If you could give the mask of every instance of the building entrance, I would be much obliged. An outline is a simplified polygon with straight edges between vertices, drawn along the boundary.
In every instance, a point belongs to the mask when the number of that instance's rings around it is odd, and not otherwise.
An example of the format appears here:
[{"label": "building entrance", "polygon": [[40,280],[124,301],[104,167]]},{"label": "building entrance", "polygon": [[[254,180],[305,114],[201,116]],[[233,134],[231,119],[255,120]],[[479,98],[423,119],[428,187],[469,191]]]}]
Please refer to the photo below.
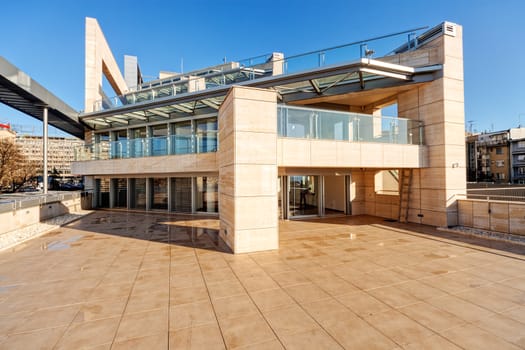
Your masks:
[{"label": "building entrance", "polygon": [[289,176],[289,183],[288,197],[289,215],[291,217],[306,216],[315,216],[320,215],[319,208],[319,176],[303,175],[297,176]]},{"label": "building entrance", "polygon": [[292,175],[279,177],[278,181],[279,185],[278,197],[279,209],[279,219],[291,219],[304,217],[338,215],[351,214],[350,191],[350,175],[345,175],[338,176],[334,175],[325,176],[315,175]]}]

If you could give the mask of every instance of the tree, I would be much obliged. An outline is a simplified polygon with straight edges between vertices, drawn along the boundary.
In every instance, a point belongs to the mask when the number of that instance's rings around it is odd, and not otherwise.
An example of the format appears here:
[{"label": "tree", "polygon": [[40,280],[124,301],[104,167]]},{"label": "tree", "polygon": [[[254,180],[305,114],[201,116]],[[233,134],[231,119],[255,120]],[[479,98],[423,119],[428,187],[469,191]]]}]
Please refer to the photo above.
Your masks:
[{"label": "tree", "polygon": [[0,139],[0,186],[6,186],[11,184],[11,175],[13,170],[16,169],[16,165],[19,161],[22,155],[19,149],[12,140],[5,138]]},{"label": "tree", "polygon": [[38,163],[34,161],[29,161],[25,155],[21,151],[19,147],[10,139],[5,138],[0,140],[0,186],[12,186],[12,191],[16,191],[28,181],[35,176],[39,167]]}]

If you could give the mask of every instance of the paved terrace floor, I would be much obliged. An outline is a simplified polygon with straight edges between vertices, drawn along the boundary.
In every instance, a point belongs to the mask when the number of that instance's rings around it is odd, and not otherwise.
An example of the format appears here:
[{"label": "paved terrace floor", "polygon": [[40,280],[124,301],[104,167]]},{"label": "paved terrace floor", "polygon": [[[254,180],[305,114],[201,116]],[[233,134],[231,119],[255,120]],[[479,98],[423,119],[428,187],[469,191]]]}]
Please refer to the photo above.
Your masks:
[{"label": "paved terrace floor", "polygon": [[402,225],[371,217],[358,217],[281,223],[280,251],[235,256],[221,251],[216,239],[217,220],[211,219],[99,211],[51,233],[25,243],[14,251],[0,253],[0,349],[234,349],[399,349],[516,349],[525,347],[525,247],[456,236],[418,225]]}]

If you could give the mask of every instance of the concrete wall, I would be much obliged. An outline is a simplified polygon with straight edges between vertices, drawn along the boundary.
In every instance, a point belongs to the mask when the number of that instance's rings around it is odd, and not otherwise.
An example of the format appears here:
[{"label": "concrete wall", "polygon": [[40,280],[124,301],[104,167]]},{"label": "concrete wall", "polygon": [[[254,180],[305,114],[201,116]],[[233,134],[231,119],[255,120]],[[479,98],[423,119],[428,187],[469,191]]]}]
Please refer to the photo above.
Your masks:
[{"label": "concrete wall", "polygon": [[278,248],[277,187],[277,94],[273,91],[241,87],[233,87],[228,94],[219,111],[219,137],[220,141],[218,154],[219,176],[220,236],[235,253],[240,253],[276,249]]},{"label": "concrete wall", "polygon": [[492,201],[468,199],[458,200],[459,215],[458,216],[458,225],[487,230],[520,235],[525,235],[525,203],[509,202]]},{"label": "concrete wall", "polygon": [[19,208],[6,212],[0,213],[0,234],[26,227],[57,216],[69,213],[79,212],[81,209],[81,198],[79,193],[78,197],[66,200],[57,201],[44,204],[38,204],[24,208]]}]

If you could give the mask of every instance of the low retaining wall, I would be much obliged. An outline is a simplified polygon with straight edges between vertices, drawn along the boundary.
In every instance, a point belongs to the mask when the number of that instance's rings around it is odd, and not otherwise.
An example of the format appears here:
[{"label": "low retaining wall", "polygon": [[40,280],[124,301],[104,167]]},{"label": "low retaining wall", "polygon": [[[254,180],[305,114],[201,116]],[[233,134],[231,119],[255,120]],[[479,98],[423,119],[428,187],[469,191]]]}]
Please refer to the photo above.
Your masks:
[{"label": "low retaining wall", "polygon": [[0,235],[32,225],[54,217],[70,213],[80,212],[82,208],[81,201],[83,197],[80,192],[70,192],[68,193],[56,193],[45,195],[16,196],[4,198],[0,201]]},{"label": "low retaining wall", "polygon": [[493,201],[470,199],[458,199],[458,225],[463,226],[470,227],[479,229],[519,235],[525,235],[525,203],[502,201]]}]

